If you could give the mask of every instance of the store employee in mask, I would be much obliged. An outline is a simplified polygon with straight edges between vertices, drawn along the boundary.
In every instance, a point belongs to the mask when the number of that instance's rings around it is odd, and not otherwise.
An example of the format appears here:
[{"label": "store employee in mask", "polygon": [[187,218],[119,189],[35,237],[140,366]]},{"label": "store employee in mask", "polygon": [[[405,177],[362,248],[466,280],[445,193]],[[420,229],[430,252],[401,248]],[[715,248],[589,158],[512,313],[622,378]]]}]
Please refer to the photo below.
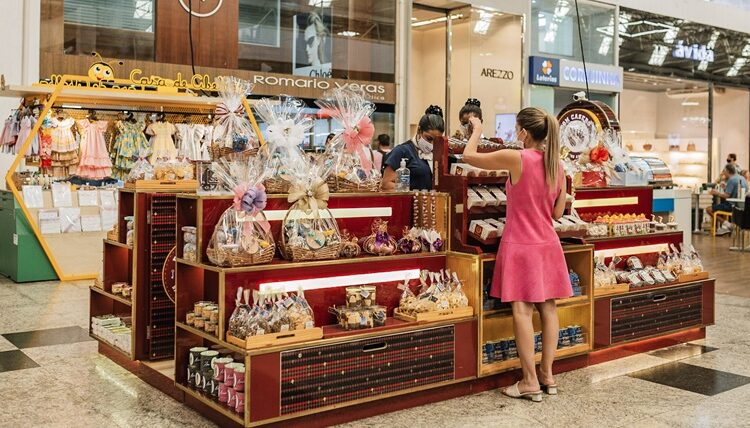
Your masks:
[{"label": "store employee in mask", "polygon": [[432,161],[433,141],[443,136],[445,129],[442,109],[438,106],[430,105],[420,120],[416,136],[411,140],[397,146],[392,150],[383,164],[383,175],[381,187],[386,191],[394,191],[397,176],[396,171],[400,168],[401,160],[406,158],[406,166],[410,172],[410,190],[432,190],[433,180]]}]

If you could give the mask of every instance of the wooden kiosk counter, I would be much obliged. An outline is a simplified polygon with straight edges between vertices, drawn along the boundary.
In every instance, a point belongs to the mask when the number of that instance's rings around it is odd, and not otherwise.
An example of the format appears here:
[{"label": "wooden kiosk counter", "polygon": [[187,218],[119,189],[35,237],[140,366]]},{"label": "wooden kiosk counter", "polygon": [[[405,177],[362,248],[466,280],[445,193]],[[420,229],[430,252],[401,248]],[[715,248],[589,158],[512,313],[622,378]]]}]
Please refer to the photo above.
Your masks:
[{"label": "wooden kiosk counter", "polygon": [[[210,263],[205,252],[215,225],[232,200],[230,196],[212,196],[183,193],[173,196],[175,257],[172,265],[167,260],[166,283],[173,270],[176,288],[172,322],[174,345],[172,353],[158,354],[157,334],[165,324],[158,324],[160,301],[153,300],[154,278],[163,276],[154,264],[154,243],[153,204],[165,195],[123,189],[120,200],[121,216],[136,213],[134,249],[124,245],[124,235],[105,241],[104,289],[92,289],[92,316],[120,311],[133,312],[133,347],[128,355],[101,341],[99,350],[157,387],[224,426],[253,426],[273,423],[319,425],[338,423],[510,384],[519,375],[517,358],[483,361],[486,343],[500,342],[513,335],[510,308],[486,295],[496,255],[476,245],[476,251],[457,252],[462,234],[468,224],[456,220],[465,214],[457,196],[467,191],[453,184],[436,195],[436,227],[445,238],[444,252],[366,256],[320,261],[292,262],[276,258],[271,263],[244,267],[219,267]],[[564,371],[705,336],[705,326],[713,324],[713,279],[699,279],[640,290],[624,290],[599,297],[593,286],[593,258],[596,253],[673,242],[680,234],[661,233],[648,236],[583,240],[563,245],[568,266],[580,277],[581,295],[559,302],[561,326],[580,326],[582,342],[559,348],[555,371]],[[378,305],[386,307],[388,321],[381,327],[344,331],[327,309],[345,303],[345,287],[324,284],[333,278],[366,276],[421,269],[436,271],[446,268],[457,273],[463,282],[470,310],[451,312],[421,320],[394,317],[400,298],[399,280],[374,281]],[[228,321],[234,309],[237,288],[257,289],[263,284],[323,279],[304,293],[314,312],[315,329],[263,335],[261,340],[239,342],[227,336]],[[359,237],[368,235],[374,218],[387,219],[392,233],[412,224],[415,193],[332,194],[328,206],[335,214],[339,228]],[[221,403],[215,396],[190,382],[191,348],[212,348],[244,365],[244,401],[241,413]],[[218,326],[215,335],[185,322],[197,301],[218,301]],[[285,195],[270,195],[265,213],[276,233],[289,205]],[[184,257],[182,227],[196,227],[196,256],[190,261]],[[115,280],[133,281],[133,300],[122,300],[108,289]],[[535,330],[540,330],[539,318],[534,317]]]}]

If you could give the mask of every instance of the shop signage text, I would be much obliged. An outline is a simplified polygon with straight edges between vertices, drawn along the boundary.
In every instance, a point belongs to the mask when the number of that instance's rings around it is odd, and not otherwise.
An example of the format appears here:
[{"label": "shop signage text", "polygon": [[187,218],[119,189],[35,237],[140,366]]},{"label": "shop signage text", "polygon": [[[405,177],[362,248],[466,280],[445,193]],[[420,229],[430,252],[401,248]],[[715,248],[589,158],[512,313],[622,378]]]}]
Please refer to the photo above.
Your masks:
[{"label": "shop signage text", "polygon": [[715,55],[713,49],[709,49],[706,45],[692,44],[693,45],[685,44],[683,40],[678,40],[672,52],[673,58],[688,59],[695,61],[705,61],[709,63],[713,62]]},{"label": "shop signage text", "polygon": [[511,80],[515,77],[513,71],[507,70],[488,68],[483,68],[480,74],[483,77],[487,77],[499,79],[504,80]]},{"label": "shop signage text", "polygon": [[586,72],[581,62],[553,58],[532,56],[530,62],[529,83],[537,85],[555,86],[569,88],[586,88],[586,79],[588,75],[588,86],[590,90],[613,92],[622,92],[623,72],[621,67],[586,63]]},{"label": "shop signage text", "polygon": [[623,73],[622,68],[618,67],[587,63],[585,72],[582,63],[565,60],[561,60],[560,65],[561,69],[560,84],[561,87],[577,88],[586,88],[586,76],[588,76],[588,85],[590,89],[616,92],[620,92],[622,88]]},{"label": "shop signage text", "polygon": [[530,71],[529,76],[529,83],[533,84],[553,86],[559,86],[559,59],[533,56],[530,57],[529,66]]}]

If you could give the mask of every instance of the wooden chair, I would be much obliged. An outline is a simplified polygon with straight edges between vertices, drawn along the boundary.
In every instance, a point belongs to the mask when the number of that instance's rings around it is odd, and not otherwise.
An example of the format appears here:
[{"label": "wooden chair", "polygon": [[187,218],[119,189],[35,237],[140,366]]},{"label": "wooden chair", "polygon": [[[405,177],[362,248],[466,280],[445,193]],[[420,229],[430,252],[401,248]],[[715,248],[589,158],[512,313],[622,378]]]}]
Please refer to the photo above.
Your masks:
[{"label": "wooden chair", "polygon": [[717,223],[717,218],[721,218],[725,221],[729,221],[732,217],[732,212],[724,211],[716,211],[713,213],[712,220],[712,236],[716,237]]}]

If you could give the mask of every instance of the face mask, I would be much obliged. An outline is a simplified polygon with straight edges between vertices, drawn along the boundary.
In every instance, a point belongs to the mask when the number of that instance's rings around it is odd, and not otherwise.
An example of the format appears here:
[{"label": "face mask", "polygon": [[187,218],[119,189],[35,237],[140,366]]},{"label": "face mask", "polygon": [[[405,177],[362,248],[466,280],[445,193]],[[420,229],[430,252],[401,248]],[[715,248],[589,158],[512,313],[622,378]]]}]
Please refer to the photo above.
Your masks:
[{"label": "face mask", "polygon": [[427,140],[420,136],[415,143],[420,152],[424,153],[425,154],[431,154],[433,150],[433,146]]}]

